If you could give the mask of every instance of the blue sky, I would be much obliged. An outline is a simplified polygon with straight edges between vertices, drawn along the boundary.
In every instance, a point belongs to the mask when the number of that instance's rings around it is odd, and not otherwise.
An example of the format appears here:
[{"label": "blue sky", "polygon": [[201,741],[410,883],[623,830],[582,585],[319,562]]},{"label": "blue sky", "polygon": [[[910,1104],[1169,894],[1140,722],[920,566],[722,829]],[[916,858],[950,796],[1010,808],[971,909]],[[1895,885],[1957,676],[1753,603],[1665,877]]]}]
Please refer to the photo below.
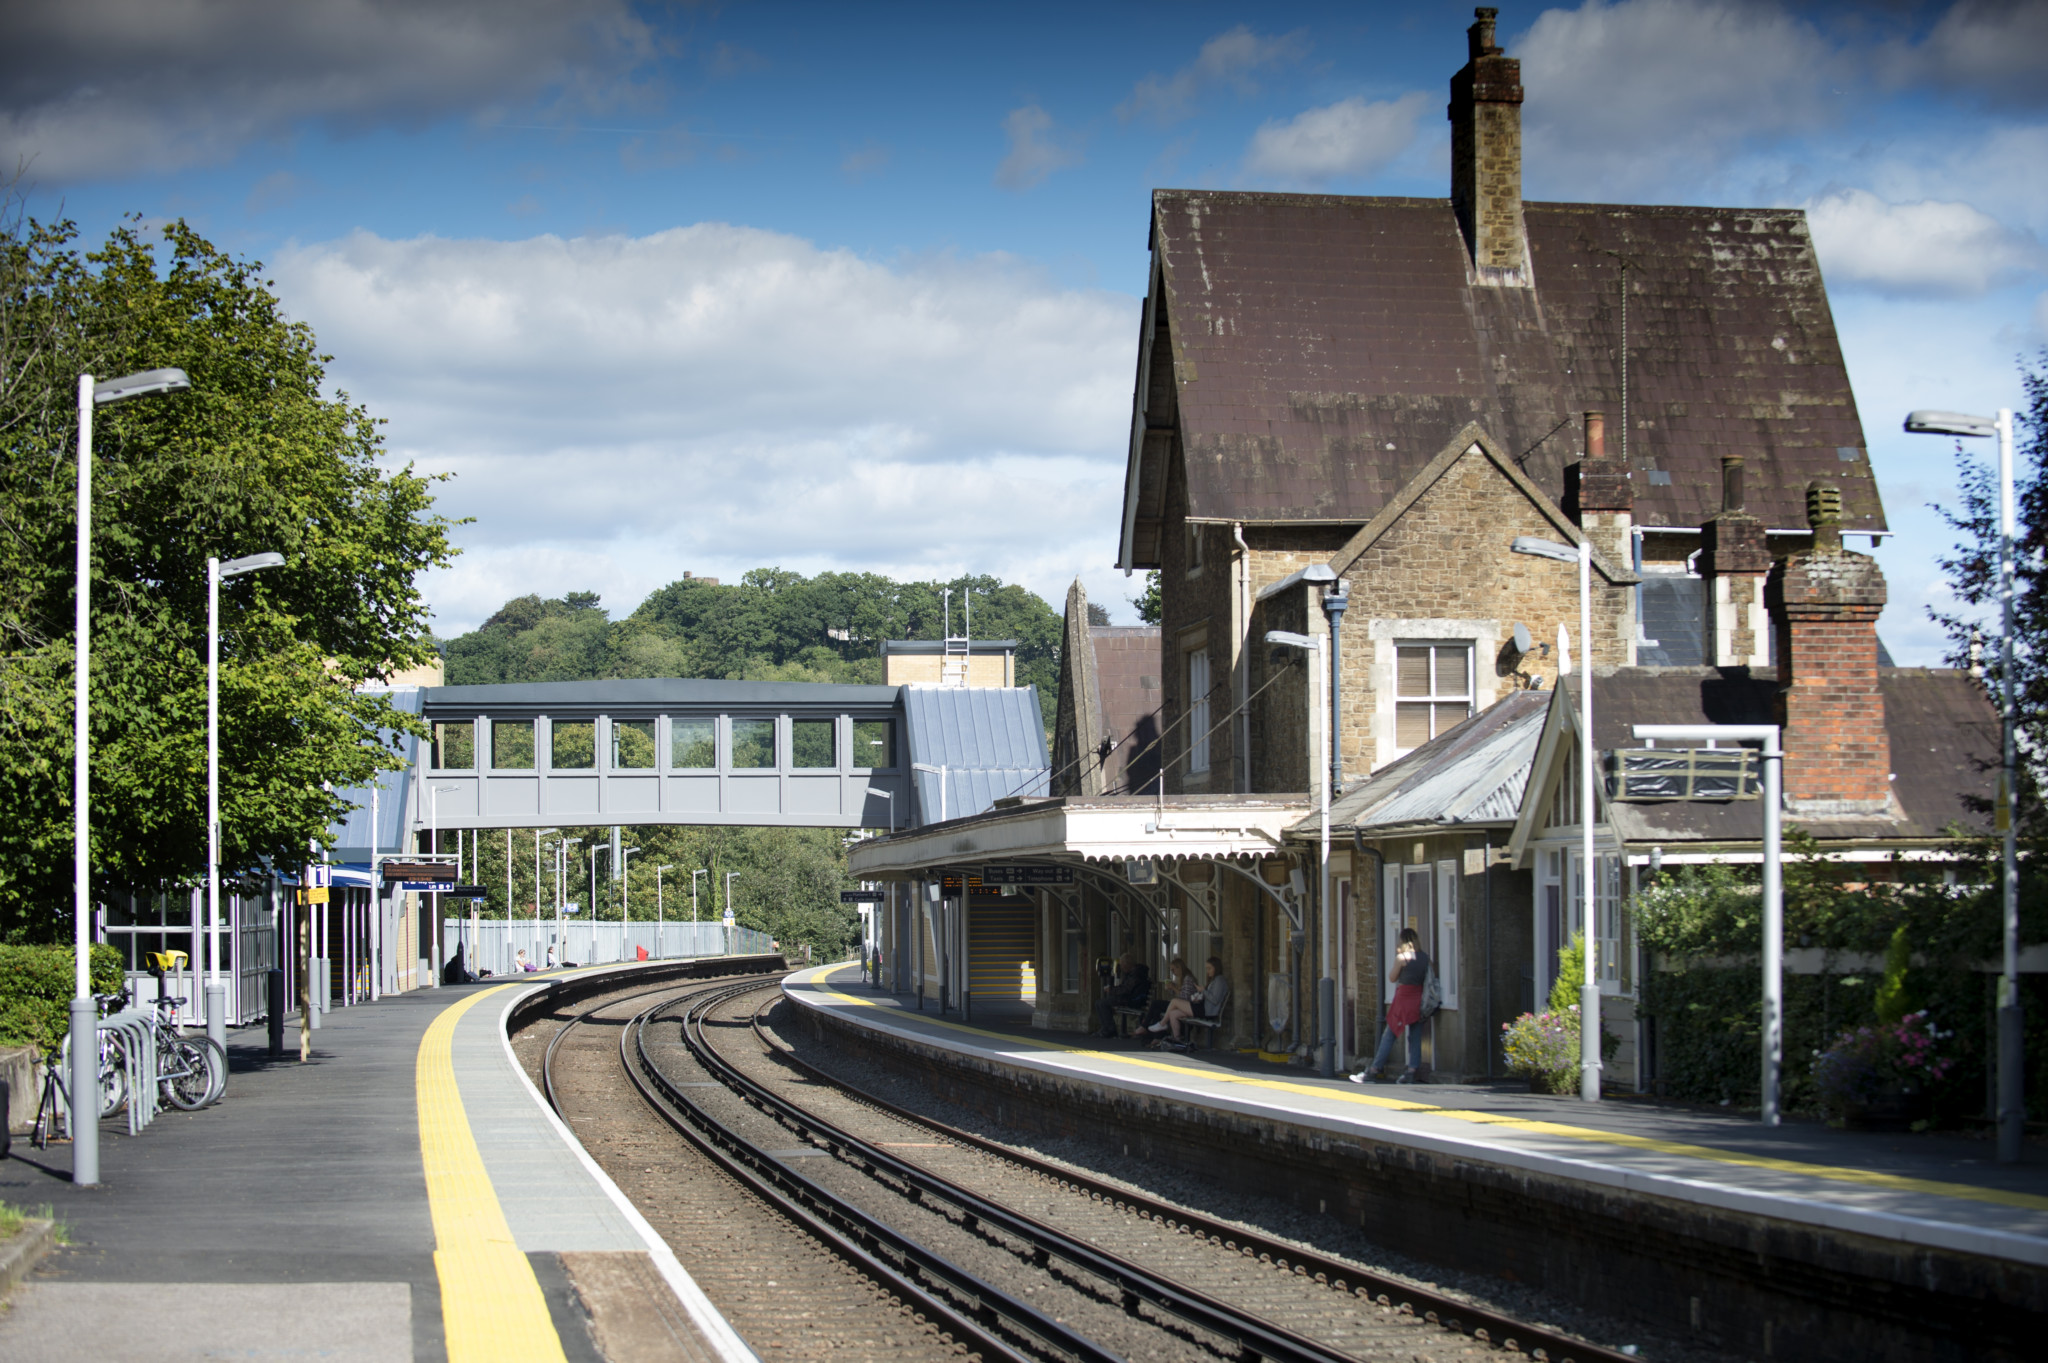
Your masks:
[{"label": "blue sky", "polygon": [[[1462,62],[1470,5],[632,5],[619,0],[499,0],[447,3],[76,0],[12,15],[0,63],[0,157],[25,162],[30,212],[76,217],[90,239],[126,213],[188,219],[223,247],[266,261],[288,308],[334,353],[333,380],[386,419],[391,458],[455,474],[443,497],[466,553],[426,584],[444,634],[468,628],[512,594],[594,589],[619,613],[685,570],[729,578],[749,567],[866,568],[909,577],[987,570],[1057,597],[1075,574],[1123,620],[1136,585],[1112,570],[1149,194],[1158,185],[1447,194],[1446,81]],[[1501,6],[1501,38],[1525,64],[1528,198],[1807,207],[1895,536],[1879,550],[1893,594],[1881,629],[1901,662],[1936,662],[1944,527],[1927,505],[1954,497],[1946,443],[1897,433],[1905,408],[2019,405],[2019,358],[2040,352],[2048,310],[2048,4],[1783,6],[1706,0]]]}]

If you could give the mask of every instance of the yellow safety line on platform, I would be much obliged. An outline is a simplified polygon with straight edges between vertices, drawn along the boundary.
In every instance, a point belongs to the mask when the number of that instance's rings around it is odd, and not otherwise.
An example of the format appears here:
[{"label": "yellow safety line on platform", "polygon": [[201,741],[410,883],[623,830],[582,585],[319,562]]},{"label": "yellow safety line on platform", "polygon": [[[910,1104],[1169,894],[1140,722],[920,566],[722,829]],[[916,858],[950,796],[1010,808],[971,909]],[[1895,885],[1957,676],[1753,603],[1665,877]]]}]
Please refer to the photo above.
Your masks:
[{"label": "yellow safety line on platform", "polygon": [[452,1059],[452,1043],[457,1023],[470,1008],[515,984],[484,989],[444,1010],[427,1029],[417,1053],[416,1083],[422,1158],[437,1247],[434,1258],[440,1284],[447,1353],[450,1363],[565,1363],[564,1351],[530,1260],[517,1247],[472,1133],[458,1090]]},{"label": "yellow safety line on platform", "polygon": [[[1220,1083],[1316,1097],[1324,1100],[1449,1118],[1537,1134],[1643,1150],[1901,1192],[1919,1193],[2032,1210],[2048,1210],[2048,1197],[2017,1192],[1834,1166],[1829,1166],[1661,1139],[1473,1110],[1453,1108],[1374,1094],[1203,1069],[1054,1041],[1003,1034],[944,1019],[920,1016],[924,1023],[1001,1042],[1094,1057],[1134,1067],[1196,1077]],[[834,998],[854,1005],[887,1009],[887,1004],[838,992],[820,979],[811,986]]]}]

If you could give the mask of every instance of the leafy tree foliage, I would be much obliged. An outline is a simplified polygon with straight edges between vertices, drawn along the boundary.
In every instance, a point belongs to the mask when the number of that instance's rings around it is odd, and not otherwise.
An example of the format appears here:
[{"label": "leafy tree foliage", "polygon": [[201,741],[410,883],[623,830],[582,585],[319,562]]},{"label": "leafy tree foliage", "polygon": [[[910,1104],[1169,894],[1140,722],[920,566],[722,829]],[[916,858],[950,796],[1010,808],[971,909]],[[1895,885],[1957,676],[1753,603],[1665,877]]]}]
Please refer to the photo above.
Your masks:
[{"label": "leafy tree foliage", "polygon": [[1140,596],[1129,599],[1144,624],[1159,626],[1163,617],[1163,604],[1160,587],[1160,577],[1157,569],[1147,573],[1144,588]]},{"label": "leafy tree foliage", "polygon": [[477,629],[444,645],[450,684],[641,677],[678,677],[878,684],[883,678],[878,646],[885,639],[938,639],[946,626],[945,589],[952,588],[951,629],[964,630],[963,601],[971,592],[975,638],[1016,638],[1018,682],[1036,685],[1048,727],[1056,697],[1061,618],[1046,602],[1023,587],[988,576],[963,577],[948,583],[902,583],[874,573],[828,573],[809,578],[777,567],[751,570],[734,586],[688,577],[655,591],[626,618],[613,622],[593,593],[577,592],[552,601],[529,595],[509,602]]},{"label": "leafy tree foliage", "polygon": [[221,595],[222,805],[225,866],[296,859],[342,809],[324,787],[358,785],[399,761],[375,736],[411,722],[355,687],[432,656],[416,574],[451,559],[446,520],[432,514],[429,479],[379,469],[376,421],[344,396],[323,396],[326,361],[309,329],[286,318],[255,263],[230,258],[180,222],[161,229],[161,253],[138,228],[123,226],[97,251],[80,250],[73,225],[16,217],[0,226],[0,741],[0,933],[23,940],[55,936],[69,915],[77,380],[175,365],[189,373],[192,391],[100,408],[94,418],[93,641],[90,695],[94,877],[105,888],[188,881],[204,869],[206,559],[278,550],[287,566],[225,583]]}]

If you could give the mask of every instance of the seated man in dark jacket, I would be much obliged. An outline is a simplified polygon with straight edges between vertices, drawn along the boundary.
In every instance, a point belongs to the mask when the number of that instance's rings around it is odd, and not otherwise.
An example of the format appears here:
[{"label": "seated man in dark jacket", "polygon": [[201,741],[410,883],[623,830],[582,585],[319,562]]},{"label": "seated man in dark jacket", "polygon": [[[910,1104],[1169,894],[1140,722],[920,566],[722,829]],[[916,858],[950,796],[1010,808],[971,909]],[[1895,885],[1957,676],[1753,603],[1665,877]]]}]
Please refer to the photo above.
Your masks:
[{"label": "seated man in dark jacket", "polygon": [[1151,984],[1148,967],[1138,961],[1127,949],[1118,959],[1115,972],[1102,990],[1096,1008],[1099,1035],[1106,1038],[1116,1037],[1117,1033],[1114,1010],[1119,1007],[1142,1008],[1151,994]]}]

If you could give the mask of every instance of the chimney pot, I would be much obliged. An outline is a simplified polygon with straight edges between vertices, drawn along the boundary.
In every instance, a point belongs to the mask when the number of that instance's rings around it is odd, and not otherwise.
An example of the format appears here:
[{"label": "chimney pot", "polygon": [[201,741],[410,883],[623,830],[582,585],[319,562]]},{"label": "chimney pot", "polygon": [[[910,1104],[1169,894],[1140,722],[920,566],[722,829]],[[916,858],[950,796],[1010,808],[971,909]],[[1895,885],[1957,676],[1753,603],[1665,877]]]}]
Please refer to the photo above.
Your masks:
[{"label": "chimney pot", "polygon": [[1468,55],[1472,58],[1498,55],[1502,50],[1496,43],[1497,7],[1477,7],[1474,11],[1476,21],[1468,31]]},{"label": "chimney pot", "polygon": [[1737,455],[1722,456],[1723,492],[1723,513],[1743,512],[1745,498],[1744,475],[1744,457]]},{"label": "chimney pot", "polygon": [[1604,413],[1600,411],[1586,411],[1584,415],[1586,454],[1589,459],[1604,460],[1606,456],[1605,441],[1605,422]]},{"label": "chimney pot", "polygon": [[1842,549],[1840,524],[1842,511],[1841,492],[1838,486],[1816,480],[1808,486],[1806,495],[1808,520],[1814,536],[1813,553],[1840,553]]}]

